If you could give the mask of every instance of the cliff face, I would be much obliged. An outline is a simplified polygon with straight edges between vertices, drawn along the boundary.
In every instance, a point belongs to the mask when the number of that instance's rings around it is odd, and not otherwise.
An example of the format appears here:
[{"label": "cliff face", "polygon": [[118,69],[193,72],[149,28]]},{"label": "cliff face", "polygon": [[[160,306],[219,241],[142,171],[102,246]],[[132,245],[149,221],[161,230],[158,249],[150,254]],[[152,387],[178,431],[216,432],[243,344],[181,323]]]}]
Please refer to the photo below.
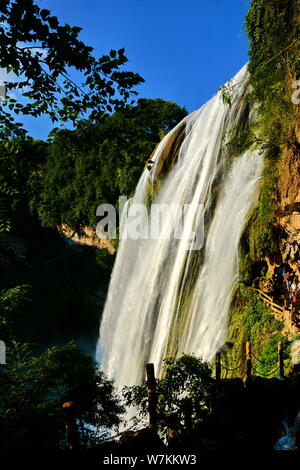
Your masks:
[{"label": "cliff face", "polygon": [[79,234],[73,230],[66,224],[62,224],[57,227],[59,232],[71,242],[77,244],[81,245],[94,247],[100,249],[107,249],[108,253],[113,254],[117,251],[111,239],[105,238],[99,238],[93,229],[89,226],[85,226],[81,228],[81,233]]},{"label": "cliff face", "polygon": [[283,156],[281,163],[280,172],[279,188],[280,192],[280,205],[283,210],[287,209],[289,210],[293,204],[300,203],[300,130],[300,110],[297,110],[295,118],[295,123],[293,127],[291,141],[285,150]]},{"label": "cliff face", "polygon": [[280,249],[283,260],[289,262],[300,275],[300,269],[298,265],[300,258],[300,110],[298,109],[296,113],[294,125],[292,131],[292,138],[284,150],[282,156],[279,166],[279,182],[278,186],[279,200],[279,218],[278,222],[283,231],[283,235],[280,241]]}]

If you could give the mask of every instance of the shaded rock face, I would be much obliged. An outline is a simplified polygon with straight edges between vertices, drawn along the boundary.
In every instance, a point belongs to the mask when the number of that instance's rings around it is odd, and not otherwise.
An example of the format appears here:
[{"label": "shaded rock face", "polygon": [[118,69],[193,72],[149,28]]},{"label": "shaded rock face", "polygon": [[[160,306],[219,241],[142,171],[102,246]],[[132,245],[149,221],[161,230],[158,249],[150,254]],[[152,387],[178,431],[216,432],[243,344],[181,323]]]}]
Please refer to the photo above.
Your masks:
[{"label": "shaded rock face", "polygon": [[185,136],[186,123],[183,121],[178,127],[176,131],[170,137],[168,141],[163,150],[158,163],[154,177],[155,178],[162,178],[166,176],[172,169],[176,162]]}]

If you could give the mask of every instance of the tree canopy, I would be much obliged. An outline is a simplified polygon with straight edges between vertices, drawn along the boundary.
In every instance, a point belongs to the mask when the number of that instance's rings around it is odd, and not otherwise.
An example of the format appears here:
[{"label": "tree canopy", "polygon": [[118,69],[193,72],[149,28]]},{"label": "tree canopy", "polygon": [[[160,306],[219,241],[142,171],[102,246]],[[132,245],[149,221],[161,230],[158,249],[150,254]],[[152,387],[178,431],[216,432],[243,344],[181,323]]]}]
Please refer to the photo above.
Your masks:
[{"label": "tree canopy", "polygon": [[[112,381],[108,380],[90,356],[72,342],[58,348],[52,344],[65,344],[71,338],[88,345],[92,352],[114,258],[103,250],[69,244],[57,231],[57,225],[64,223],[77,230],[83,225],[94,225],[96,206],[104,202],[116,203],[120,194],[132,195],[143,169],[161,138],[187,114],[186,110],[169,101],[142,99],[135,103],[135,86],[144,81],[139,75],[123,69],[127,61],[123,49],[113,50],[98,59],[94,57],[92,48],[80,40],[80,28],[61,23],[49,10],[42,9],[31,0],[3,0],[0,4],[0,67],[10,74],[7,83],[7,97],[0,107],[0,334],[7,347],[7,364],[0,368],[0,449],[59,447],[64,446],[64,418],[61,407],[64,401],[75,401],[82,443],[104,428],[119,425],[124,408],[114,390]],[[28,136],[17,116],[39,116],[47,114],[53,123],[72,124],[75,130],[54,128],[47,143]]]},{"label": "tree canopy", "polygon": [[120,422],[124,409],[114,390],[112,381],[108,380],[88,354],[84,352],[71,343],[61,348],[56,347],[49,349],[38,357],[34,357],[28,345],[14,341],[7,352],[7,363],[2,369],[0,376],[0,450],[10,450],[21,447],[25,449],[41,449],[48,448],[52,449],[65,447],[65,433],[64,429],[65,419],[62,408],[63,403],[73,400],[76,408],[75,416],[80,420],[82,426],[79,426],[80,440],[92,442],[95,434],[101,435],[106,427],[116,427]]},{"label": "tree canopy", "polygon": [[[93,48],[83,43],[79,38],[81,28],[67,24],[61,25],[58,19],[46,9],[42,9],[31,0],[2,0],[0,4],[0,67],[13,74],[12,80],[6,83],[8,94],[6,101],[0,109],[0,129],[5,136],[9,132],[15,135],[23,135],[25,131],[21,123],[15,122],[14,117],[19,114],[37,116],[48,114],[53,122],[65,122],[69,120],[75,123],[84,116],[92,121],[97,121],[107,113],[120,109],[138,93],[132,88],[144,81],[138,74],[124,70],[123,67],[127,60],[124,49],[112,50],[108,54],[96,59],[93,54]],[[79,83],[75,83],[71,76],[75,70],[80,76]]]},{"label": "tree canopy", "polygon": [[[165,429],[167,425],[170,413],[175,413],[179,421],[183,420],[185,413],[187,402],[190,401],[194,421],[201,419],[208,409],[210,397],[209,397],[214,381],[211,375],[212,372],[208,364],[200,358],[193,355],[185,354],[179,357],[167,357],[164,361],[164,370],[161,378],[157,380],[157,390],[158,402],[157,406],[158,420],[158,424],[161,430]],[[147,415],[148,410],[147,391],[147,383],[141,386],[125,387],[123,391],[126,405],[138,407],[137,422]]]},{"label": "tree canopy", "polygon": [[35,205],[43,224],[50,226],[65,223],[78,231],[81,225],[95,225],[96,221],[95,215],[97,206],[102,203],[110,203],[116,205],[119,195],[132,195],[142,172],[156,146],[165,134],[187,115],[186,110],[171,102],[164,101],[160,99],[153,100],[141,99],[136,106],[128,106],[123,110],[106,117],[95,125],[88,121],[81,122],[75,131],[62,130],[54,135],[44,167],[37,177],[39,199]]}]

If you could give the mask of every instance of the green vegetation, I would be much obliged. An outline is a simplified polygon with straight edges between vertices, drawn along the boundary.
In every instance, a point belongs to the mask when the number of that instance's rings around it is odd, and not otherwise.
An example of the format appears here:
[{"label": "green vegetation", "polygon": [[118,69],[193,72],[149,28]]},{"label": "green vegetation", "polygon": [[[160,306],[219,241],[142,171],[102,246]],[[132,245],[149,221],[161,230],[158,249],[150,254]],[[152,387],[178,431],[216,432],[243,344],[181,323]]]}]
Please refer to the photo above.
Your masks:
[{"label": "green vegetation", "polygon": [[[237,154],[252,146],[261,149],[264,155],[265,165],[260,185],[258,204],[249,216],[245,226],[241,247],[241,270],[244,281],[252,282],[251,275],[253,264],[267,256],[272,261],[281,262],[279,242],[283,234],[278,222],[279,210],[279,193],[278,189],[279,173],[279,167],[283,154],[283,150],[294,141],[294,126],[296,109],[291,100],[293,91],[292,84],[299,77],[300,71],[300,61],[298,51],[300,26],[297,4],[294,0],[252,0],[245,22],[245,27],[250,43],[249,56],[250,88],[245,98],[248,103],[256,106],[256,118],[249,123],[227,145],[229,153]],[[227,87],[224,91],[226,97],[230,91]]]},{"label": "green vegetation", "polygon": [[162,181],[160,178],[155,178],[154,182],[152,184],[152,181],[147,181],[146,191],[144,205],[149,209],[152,203],[154,203],[159,193],[161,187]]},{"label": "green vegetation", "polygon": [[[76,131],[63,131],[55,133],[51,142],[35,141],[31,138],[5,139],[0,144],[0,201],[1,231],[0,262],[3,268],[0,288],[5,292],[24,285],[28,286],[30,301],[24,304],[23,315],[15,326],[23,332],[23,339],[47,343],[50,337],[57,342],[82,336],[94,337],[98,329],[99,317],[104,301],[114,258],[105,251],[82,246],[69,245],[57,232],[56,226],[63,223],[80,233],[82,225],[96,225],[96,208],[100,203],[109,202],[115,204],[123,191],[131,195],[147,159],[163,135],[187,113],[175,104],[158,100],[140,100],[138,105],[104,118],[101,123],[93,125],[84,120]],[[36,326],[32,335],[32,324]]]},{"label": "green vegetation", "polygon": [[[17,80],[8,85],[8,99],[0,109],[0,316],[0,337],[7,345],[7,364],[0,368],[0,445],[1,449],[32,448],[57,448],[65,446],[62,404],[71,400],[76,403],[81,443],[95,444],[103,427],[116,427],[120,422],[124,408],[114,391],[112,382],[105,377],[90,356],[69,340],[74,339],[92,352],[114,259],[105,251],[69,243],[56,230],[63,223],[79,234],[84,226],[96,226],[96,207],[103,202],[116,205],[120,194],[131,196],[143,169],[152,167],[151,155],[162,137],[186,116],[186,110],[169,101],[141,99],[135,104],[131,99],[137,94],[132,89],[144,80],[139,75],[122,70],[126,60],[123,49],[113,51],[97,60],[92,54],[92,49],[79,40],[80,28],[61,24],[48,10],[41,9],[30,0],[2,0],[0,7],[0,66],[15,74]],[[286,355],[293,337],[282,335],[283,326],[249,286],[260,272],[257,266],[266,257],[280,256],[278,244],[281,234],[277,224],[278,208],[278,167],[284,147],[294,139],[292,127],[296,110],[291,101],[292,83],[299,75],[299,15],[294,0],[252,0],[246,20],[246,29],[250,42],[250,89],[245,100],[245,117],[253,103],[258,107],[255,123],[246,119],[241,131],[232,130],[233,137],[227,145],[228,153],[233,156],[254,145],[264,151],[266,162],[257,206],[249,216],[241,241],[241,271],[244,283],[236,286],[223,362],[231,369],[244,360],[244,342],[251,339],[254,354],[261,360],[255,363],[255,372],[266,374],[276,368],[277,341],[284,341]],[[166,429],[170,413],[176,413],[179,421],[184,419],[187,406],[193,406],[193,423],[200,423],[208,415],[213,381],[209,365],[194,356],[184,355],[177,359],[170,357],[165,360],[163,377],[158,381],[158,417],[160,430]],[[39,116],[46,113],[55,122],[71,122],[75,129],[54,129],[47,142],[33,140],[15,119],[19,115]],[[177,343],[192,295],[192,287],[198,271],[201,253],[195,253],[192,275],[184,289],[183,299],[173,320],[168,349],[171,355],[177,352]],[[145,203],[149,206],[157,196],[161,182],[176,160],[184,133],[184,125],[166,152],[160,172],[152,185],[148,185]],[[127,405],[139,406],[138,420],[147,414],[146,385],[127,388],[124,393]],[[224,101],[230,105],[231,84],[222,89]],[[68,74],[74,69],[83,82],[75,85]],[[240,369],[229,374],[241,377],[245,371]],[[10,96],[13,90],[18,99]]]},{"label": "green vegetation", "polygon": [[295,107],[292,102],[292,83],[300,74],[300,63],[298,49],[300,27],[296,2],[292,0],[273,0],[266,2],[262,0],[252,0],[246,19],[246,30],[250,43],[249,54],[250,58],[249,65],[251,92],[247,99],[258,104],[256,121],[250,126],[243,139],[249,146],[256,142],[264,152],[265,160],[265,167],[260,186],[258,205],[253,211],[246,224],[243,239],[243,257],[242,264],[247,265],[247,258],[253,262],[260,260],[266,256],[273,260],[280,260],[279,241],[282,235],[277,219],[279,211],[278,206],[279,199],[278,186],[279,165],[283,150],[293,138],[293,124],[295,117]]},{"label": "green vegetation", "polygon": [[[268,275],[268,267],[265,258],[278,265],[282,263],[280,248],[280,242],[285,236],[279,221],[281,211],[279,207],[280,199],[279,179],[281,162],[285,155],[284,151],[292,146],[296,147],[295,128],[297,107],[292,103],[293,83],[300,75],[299,39],[300,35],[299,8],[298,2],[294,0],[252,0],[245,21],[245,28],[250,44],[248,70],[250,74],[249,85],[244,98],[244,107],[256,112],[250,116],[246,112],[240,129],[233,129],[227,138],[226,149],[229,157],[234,157],[251,148],[260,151],[264,158],[265,164],[260,184],[257,204],[248,215],[240,242],[240,274],[242,282],[237,285],[232,302],[227,341],[224,351],[228,367],[232,369],[245,361],[244,341],[251,340],[254,353],[260,360],[253,365],[258,373],[267,374],[276,368],[278,341],[284,341],[286,358],[294,336],[282,334],[283,323],[276,320],[270,309],[262,301],[259,295],[249,287],[256,284],[259,277]],[[221,88],[222,97],[225,104],[231,105],[232,94],[236,92],[235,86],[230,82]],[[245,371],[242,368],[229,372],[229,376],[242,376]]]},{"label": "green vegetation", "polygon": [[[64,223],[79,233],[84,225],[96,226],[95,208],[102,203],[116,204],[120,194],[131,195],[151,154],[162,137],[187,114],[185,110],[170,102],[142,99],[134,106],[126,104],[132,93],[132,87],[143,80],[137,75],[121,70],[126,60],[123,50],[111,52],[97,61],[91,56],[91,49],[78,40],[79,29],[59,25],[57,19],[46,10],[41,10],[30,1],[1,2],[0,19],[6,26],[0,30],[0,66],[17,75],[18,81],[8,85],[9,93],[14,88],[20,101],[8,98],[6,106],[1,106],[0,181],[0,338],[7,346],[7,364],[0,367],[0,449],[65,447],[65,418],[61,405],[66,401],[74,401],[80,425],[80,440],[82,445],[95,443],[106,427],[118,426],[124,409],[113,389],[113,383],[106,378],[90,356],[77,346],[82,346],[93,355],[98,334],[99,321],[106,295],[114,258],[107,251],[71,243],[58,234],[57,226]],[[19,114],[37,116],[47,113],[53,122],[71,120],[77,127],[73,130],[53,130],[47,143],[26,137],[23,127],[12,119]],[[74,67],[85,75],[84,89],[72,83],[65,69]],[[48,53],[33,52],[32,46],[38,42]],[[10,33],[16,20],[18,24],[13,37]],[[26,86],[28,91],[22,95],[18,89]],[[66,343],[73,339],[78,344]]]},{"label": "green vegetation", "polygon": [[[120,193],[133,190],[142,167],[162,135],[186,113],[174,104],[156,100],[143,100],[134,108],[126,104],[137,93],[131,89],[143,80],[138,75],[122,70],[127,60],[122,49],[96,60],[91,49],[78,39],[80,28],[60,25],[57,19],[47,10],[42,10],[30,0],[4,1],[0,5],[0,67],[15,74],[15,82],[7,84],[8,98],[1,107],[0,178],[0,337],[7,347],[7,363],[0,368],[0,449],[65,448],[65,418],[61,408],[64,401],[74,400],[80,424],[80,441],[90,443],[103,428],[119,425],[123,409],[113,389],[113,383],[106,378],[90,356],[73,343],[57,347],[73,338],[93,354],[99,325],[99,318],[105,299],[114,258],[105,251],[68,243],[56,230],[57,223],[64,222],[77,229],[83,224],[92,223],[96,206],[102,202],[114,202]],[[78,127],[73,131],[54,130],[48,142],[37,141],[25,136],[26,132],[14,118],[19,115],[39,116],[47,113],[54,122],[71,122]],[[72,82],[69,75],[73,67],[85,82],[79,86]],[[12,90],[18,98],[12,98]],[[74,186],[68,185],[74,178]]]},{"label": "green vegetation", "polygon": [[[103,304],[114,258],[106,252],[86,247],[69,245],[54,229],[42,227],[35,209],[36,201],[39,196],[38,176],[44,164],[47,152],[47,143],[27,138],[3,141],[0,145],[0,186],[8,189],[1,197],[2,205],[5,211],[4,220],[10,231],[4,230],[0,234],[0,263],[1,267],[0,282],[0,315],[6,318],[5,322],[6,328],[13,328],[21,334],[20,338],[41,344],[53,341],[60,343],[65,339],[78,338],[85,335],[95,335],[99,322],[99,313]],[[6,335],[0,337],[5,341]]]},{"label": "green vegetation", "polygon": [[[188,401],[193,411],[193,421],[196,423],[202,420],[204,416],[208,411],[210,397],[210,393],[213,382],[209,365],[193,355],[184,354],[177,358],[173,357],[169,357],[164,360],[164,376],[158,380],[157,386],[158,402],[157,406],[158,416],[158,424],[161,430],[166,428],[171,413],[176,413],[178,421],[184,419],[186,407]],[[147,396],[147,383],[142,386],[125,387],[123,391],[126,405],[131,406],[133,405],[138,407],[138,420],[146,416],[148,411]]]},{"label": "green vegetation", "polygon": [[80,226],[85,225],[96,226],[96,209],[99,204],[106,203],[117,204],[120,195],[132,195],[141,174],[151,154],[163,136],[182,119],[186,116],[186,110],[171,102],[167,102],[159,99],[153,100],[141,99],[136,106],[127,108],[121,112],[116,113],[103,119],[99,124],[93,125],[87,121],[82,121],[75,131],[61,131],[53,135],[44,167],[37,177],[40,190],[40,197],[36,207],[43,225],[54,227],[59,224],[66,223],[75,230],[80,231]]},{"label": "green vegetation", "polygon": [[[8,94],[6,105],[0,107],[1,124],[0,129],[2,136],[7,137],[8,134],[22,136],[26,133],[21,123],[14,120],[17,114],[30,115],[36,117],[47,113],[53,122],[63,122],[70,121],[75,125],[85,116],[91,121],[98,121],[106,114],[123,108],[138,93],[132,88],[144,81],[138,74],[126,71],[123,67],[127,60],[123,49],[111,51],[97,60],[93,55],[93,48],[83,43],[79,38],[81,27],[72,27],[68,24],[61,25],[56,17],[51,15],[49,10],[40,8],[33,0],[2,0],[0,7],[0,67],[13,74],[14,80],[7,84],[8,92],[15,91],[14,95]],[[69,75],[76,70],[79,83],[75,84]]]},{"label": "green vegetation", "polygon": [[[269,148],[268,159],[277,158],[279,151],[293,138],[292,129],[296,109],[291,99],[293,91],[292,84],[300,75],[300,60],[298,52],[300,28],[299,15],[299,7],[296,0],[252,0],[245,21],[245,29],[250,43],[248,70],[250,74],[250,87],[245,98],[246,102],[257,107],[255,120],[238,135],[233,143],[237,150],[242,142],[243,149],[257,143],[263,148]],[[236,91],[233,84],[229,83],[220,88],[224,103],[231,105],[231,95]]]},{"label": "green vegetation", "polygon": [[104,251],[83,247],[70,246],[55,230],[42,227],[34,208],[37,195],[37,177],[43,166],[47,152],[47,143],[27,138],[1,141],[0,146],[0,186],[6,190],[1,193],[0,273],[0,339],[5,342],[7,350],[7,363],[0,367],[0,448],[10,450],[21,447],[25,449],[55,448],[64,445],[64,417],[61,407],[64,401],[75,400],[78,415],[82,421],[80,440],[91,442],[93,434],[86,425],[93,425],[94,432],[103,426],[118,425],[123,409],[113,391],[113,384],[104,377],[89,355],[73,344],[46,350],[47,345],[63,344],[70,339],[77,339],[92,352],[99,320],[99,314],[104,300],[112,266],[113,258]]},{"label": "green vegetation", "polygon": [[104,427],[113,427],[119,424],[124,409],[113,388],[113,383],[107,379],[90,357],[72,343],[60,348],[51,348],[38,357],[32,357],[32,351],[28,345],[13,341],[7,352],[7,364],[1,368],[0,379],[0,450],[13,450],[21,447],[25,450],[53,450],[65,447],[65,418],[62,408],[63,403],[71,400],[75,402],[76,411],[75,416],[80,419],[79,438],[82,443],[91,445],[94,441],[96,435],[104,432]]},{"label": "green vegetation", "polygon": [[[289,343],[286,337],[282,336],[281,331],[283,327],[283,322],[276,320],[271,310],[262,302],[259,294],[240,283],[235,290],[234,297],[232,302],[231,315],[228,328],[227,342],[224,349],[224,362],[227,367],[233,369],[243,363],[245,358],[245,343],[248,339],[251,341],[253,352],[256,357],[269,364],[264,364],[259,362],[255,364],[255,370],[260,373],[266,373],[274,370],[277,366],[277,347],[278,341],[284,341],[288,345]],[[242,377],[245,372],[245,364],[237,370],[228,373],[228,377]]]},{"label": "green vegetation", "polygon": [[259,104],[257,125],[260,135],[268,141],[273,147],[285,145],[290,137],[291,127],[295,113],[295,107],[291,100],[293,81],[299,78],[300,68],[300,59],[298,51],[300,27],[298,2],[294,0],[252,0],[245,22],[246,30],[250,43],[249,55],[250,59],[249,63],[250,83],[253,88],[252,97]]},{"label": "green vegetation", "polygon": [[[284,335],[279,332],[273,332],[267,340],[262,346],[261,351],[259,358],[259,362],[256,362],[255,367],[258,373],[267,376],[279,376],[278,365],[278,342],[281,341],[283,342],[285,365],[286,366],[285,373],[288,375],[292,370],[292,365],[289,360],[290,355],[291,343],[291,339]],[[274,371],[274,374],[271,373]]]}]

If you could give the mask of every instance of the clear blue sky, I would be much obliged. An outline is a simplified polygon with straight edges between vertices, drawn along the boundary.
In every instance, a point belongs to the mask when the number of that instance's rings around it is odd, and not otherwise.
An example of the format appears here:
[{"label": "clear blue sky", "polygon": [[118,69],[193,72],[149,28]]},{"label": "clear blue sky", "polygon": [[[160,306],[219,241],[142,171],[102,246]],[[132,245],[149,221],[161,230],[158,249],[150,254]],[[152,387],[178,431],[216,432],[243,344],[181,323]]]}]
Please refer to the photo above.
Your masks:
[{"label": "clear blue sky", "polygon": [[[247,39],[243,30],[243,21],[249,5],[249,0],[83,0],[35,0],[43,8],[47,8],[63,22],[82,27],[80,38],[95,49],[96,57],[114,49],[125,48],[129,61],[127,69],[139,73],[147,81],[139,88],[140,96],[148,98],[160,98],[173,101],[187,108],[189,112],[198,108],[211,97],[222,84],[236,73],[247,62]],[[26,127],[34,137],[45,138],[52,127],[46,118],[26,119]]]}]

